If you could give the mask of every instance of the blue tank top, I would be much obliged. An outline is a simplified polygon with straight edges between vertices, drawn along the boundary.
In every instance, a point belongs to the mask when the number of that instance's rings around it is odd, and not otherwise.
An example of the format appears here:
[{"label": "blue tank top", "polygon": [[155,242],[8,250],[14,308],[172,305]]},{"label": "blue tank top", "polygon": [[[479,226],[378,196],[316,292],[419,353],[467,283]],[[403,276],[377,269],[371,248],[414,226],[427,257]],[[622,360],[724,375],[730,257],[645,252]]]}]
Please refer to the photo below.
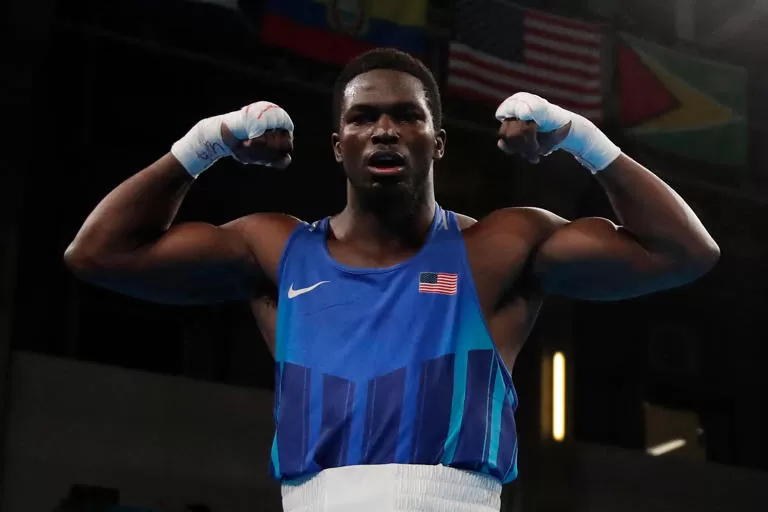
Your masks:
[{"label": "blue tank top", "polygon": [[428,239],[416,256],[388,268],[353,268],[336,262],[327,251],[328,219],[298,225],[286,244],[279,267],[279,298],[276,340],[275,434],[271,454],[270,472],[275,479],[293,479],[329,468],[352,465],[393,463],[443,465],[486,473],[505,483],[517,477],[516,395],[509,372],[497,352],[481,312],[456,214],[437,207]]}]

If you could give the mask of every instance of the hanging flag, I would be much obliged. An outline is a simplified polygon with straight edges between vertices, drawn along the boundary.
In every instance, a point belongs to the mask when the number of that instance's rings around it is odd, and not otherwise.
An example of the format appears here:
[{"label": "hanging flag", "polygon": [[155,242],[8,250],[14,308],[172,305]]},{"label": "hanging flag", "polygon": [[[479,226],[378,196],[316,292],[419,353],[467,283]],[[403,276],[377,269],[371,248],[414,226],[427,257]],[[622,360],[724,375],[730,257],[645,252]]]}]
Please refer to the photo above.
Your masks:
[{"label": "hanging flag", "polygon": [[617,54],[617,63],[620,88],[620,120],[627,136],[647,146],[679,156],[723,166],[744,166],[747,160],[747,71],[743,68],[685,54],[623,33]]},{"label": "hanging flag", "polygon": [[603,118],[603,100],[601,78],[601,34],[599,25],[578,21],[525,8],[500,0],[457,0],[455,35],[450,45],[447,80],[447,91],[454,95],[476,99],[496,104],[515,93],[521,91],[537,94],[556,104],[598,122]]},{"label": "hanging flag", "polygon": [[283,47],[305,57],[331,64],[343,65],[360,53],[376,47],[391,47],[400,49],[419,56],[423,53],[426,39],[424,28],[426,22],[427,0],[390,0],[385,2],[373,0],[267,0],[262,25],[262,39],[268,44]]}]

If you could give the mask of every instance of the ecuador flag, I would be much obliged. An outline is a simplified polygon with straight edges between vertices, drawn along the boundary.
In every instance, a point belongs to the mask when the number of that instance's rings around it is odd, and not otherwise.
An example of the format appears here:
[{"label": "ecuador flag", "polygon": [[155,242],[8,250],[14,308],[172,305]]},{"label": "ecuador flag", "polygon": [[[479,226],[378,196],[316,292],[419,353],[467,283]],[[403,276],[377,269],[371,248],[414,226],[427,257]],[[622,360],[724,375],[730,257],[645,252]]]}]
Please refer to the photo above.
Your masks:
[{"label": "ecuador flag", "polygon": [[331,64],[343,65],[360,53],[375,47],[395,47],[419,57],[424,52],[427,0],[267,0],[262,24],[262,39],[268,44],[282,47],[308,58]]},{"label": "ecuador flag", "polygon": [[732,167],[745,166],[747,159],[747,74],[743,68],[681,53],[647,41],[622,34],[618,50],[618,76],[620,84],[620,110],[621,122],[626,135],[637,142],[662,151],[715,165]]}]

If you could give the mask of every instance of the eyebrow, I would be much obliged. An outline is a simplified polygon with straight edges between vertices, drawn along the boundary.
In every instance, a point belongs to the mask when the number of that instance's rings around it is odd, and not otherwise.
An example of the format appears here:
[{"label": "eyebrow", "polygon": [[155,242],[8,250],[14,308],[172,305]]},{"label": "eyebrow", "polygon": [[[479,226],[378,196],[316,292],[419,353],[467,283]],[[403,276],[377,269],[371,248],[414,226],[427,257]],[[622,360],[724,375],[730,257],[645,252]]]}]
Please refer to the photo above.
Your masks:
[{"label": "eyebrow", "polygon": [[359,103],[348,106],[347,111],[357,111],[380,110],[405,109],[411,109],[424,110],[418,102],[409,101],[399,102],[391,104],[360,103]]}]

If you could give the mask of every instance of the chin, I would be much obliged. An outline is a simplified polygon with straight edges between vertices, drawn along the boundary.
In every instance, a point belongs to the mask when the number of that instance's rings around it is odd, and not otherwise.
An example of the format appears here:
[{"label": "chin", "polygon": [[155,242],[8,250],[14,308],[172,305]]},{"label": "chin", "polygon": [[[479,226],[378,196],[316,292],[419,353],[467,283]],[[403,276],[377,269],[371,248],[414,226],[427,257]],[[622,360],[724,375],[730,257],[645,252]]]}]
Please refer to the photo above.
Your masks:
[{"label": "chin", "polygon": [[371,184],[368,188],[366,193],[362,194],[364,200],[372,206],[378,206],[379,208],[391,208],[396,210],[409,211],[419,205],[425,196],[423,187],[416,186],[411,182],[407,180],[400,181],[378,181]]},{"label": "chin", "polygon": [[384,176],[375,175],[371,177],[370,184],[371,188],[401,189],[404,188],[413,188],[413,183],[409,176],[402,174],[398,174],[396,175],[382,175]]},{"label": "chin", "polygon": [[368,183],[362,187],[355,187],[359,197],[365,201],[371,203],[385,201],[388,203],[398,203],[404,201],[409,200],[416,195],[413,187],[408,181],[386,180],[376,180]]},{"label": "chin", "polygon": [[349,181],[358,196],[365,201],[378,202],[382,200],[395,203],[416,202],[423,198],[428,182],[428,175],[420,175],[407,168],[401,171],[390,173],[378,173],[367,171],[357,174],[357,179]]}]

